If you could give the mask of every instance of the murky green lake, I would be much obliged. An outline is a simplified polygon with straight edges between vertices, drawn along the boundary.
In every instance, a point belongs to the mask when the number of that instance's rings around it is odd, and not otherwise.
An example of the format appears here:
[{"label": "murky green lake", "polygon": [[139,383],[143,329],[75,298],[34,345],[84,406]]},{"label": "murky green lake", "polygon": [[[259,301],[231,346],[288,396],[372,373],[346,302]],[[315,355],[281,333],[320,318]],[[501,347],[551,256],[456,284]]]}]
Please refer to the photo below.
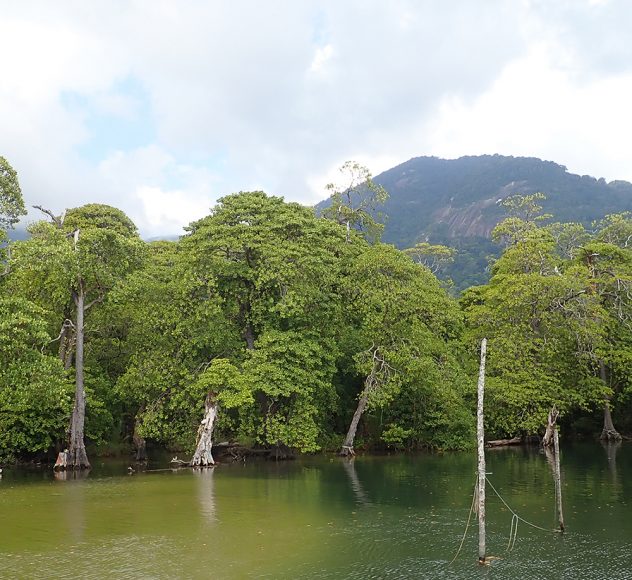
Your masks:
[{"label": "murky green lake", "polygon": [[[608,449],[596,444],[568,447],[561,451],[566,534],[539,530],[520,523],[513,551],[507,551],[512,515],[488,488],[488,552],[500,558],[487,568],[476,565],[478,527],[473,522],[458,560],[449,565],[460,543],[469,510],[475,478],[475,458],[471,454],[359,457],[352,463],[326,456],[282,463],[254,462],[222,465],[204,472],[164,470],[127,475],[127,464],[96,464],[85,480],[55,480],[51,472],[5,469],[0,485],[0,578],[507,578],[632,579],[632,443]],[[487,455],[489,478],[508,504],[525,519],[549,530],[556,527],[553,480],[547,459],[534,448],[490,450]]]}]

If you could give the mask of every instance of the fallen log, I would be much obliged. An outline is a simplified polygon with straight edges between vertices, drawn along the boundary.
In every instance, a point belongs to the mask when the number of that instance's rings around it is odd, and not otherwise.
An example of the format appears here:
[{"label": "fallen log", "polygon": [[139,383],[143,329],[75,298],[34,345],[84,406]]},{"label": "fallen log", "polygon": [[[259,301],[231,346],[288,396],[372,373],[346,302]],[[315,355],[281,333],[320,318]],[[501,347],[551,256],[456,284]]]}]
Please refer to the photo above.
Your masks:
[{"label": "fallen log", "polygon": [[485,446],[489,448],[490,447],[498,447],[505,446],[518,445],[523,443],[523,438],[518,436],[510,439],[504,439],[488,441]]}]

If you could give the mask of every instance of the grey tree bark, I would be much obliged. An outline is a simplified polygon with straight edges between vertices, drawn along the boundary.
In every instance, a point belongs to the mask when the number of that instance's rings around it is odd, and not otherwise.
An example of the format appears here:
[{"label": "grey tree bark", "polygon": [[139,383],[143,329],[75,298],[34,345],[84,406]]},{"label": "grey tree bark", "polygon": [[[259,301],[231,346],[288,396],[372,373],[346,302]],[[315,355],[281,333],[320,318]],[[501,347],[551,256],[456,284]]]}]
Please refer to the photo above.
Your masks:
[{"label": "grey tree bark", "polygon": [[477,389],[478,393],[477,410],[477,444],[478,466],[478,483],[477,487],[478,505],[477,503],[479,528],[478,559],[480,564],[485,564],[486,558],[485,501],[486,466],[485,455],[484,432],[484,394],[487,339],[483,338],[481,344],[480,365]]},{"label": "grey tree bark", "polygon": [[190,465],[194,467],[206,467],[215,465],[212,453],[212,436],[214,425],[218,410],[218,406],[215,394],[209,392],[206,397],[205,404],[205,413],[198,430],[197,444],[195,452],[191,461]]},{"label": "grey tree bark", "polygon": [[[610,405],[610,397],[605,397],[604,406],[604,423],[600,439],[604,441],[619,441],[623,439],[614,426],[611,414]],[[600,377],[604,384],[607,384],[607,376],[606,367],[603,361],[599,360]]]},{"label": "grey tree bark", "polygon": [[68,455],[66,468],[75,469],[91,468],[86,452],[84,438],[85,412],[84,365],[84,330],[85,296],[83,281],[79,280],[79,289],[75,294],[76,313],[75,334],[75,376],[76,382],[75,399],[71,421]]},{"label": "grey tree bark", "polygon": [[542,444],[545,448],[553,445],[554,439],[554,435],[556,422],[559,415],[559,412],[554,405],[548,415],[546,431],[542,440]]},{"label": "grey tree bark", "polygon": [[366,408],[368,403],[368,393],[364,392],[359,400],[347,433],[340,452],[340,456],[349,456],[351,457],[355,455],[354,448],[354,442],[358,426],[360,419]]},{"label": "grey tree bark", "polygon": [[343,456],[351,457],[355,455],[354,448],[354,442],[359,421],[367,407],[371,393],[383,387],[389,380],[394,371],[382,355],[378,346],[373,345],[365,354],[371,357],[372,361],[372,365],[371,370],[367,377],[349,428],[339,454]]},{"label": "grey tree bark", "polygon": [[564,532],[565,528],[562,505],[562,497],[561,476],[560,463],[559,440],[558,430],[555,428],[553,437],[554,445],[554,475],[555,483],[556,505],[560,530],[562,532]]}]

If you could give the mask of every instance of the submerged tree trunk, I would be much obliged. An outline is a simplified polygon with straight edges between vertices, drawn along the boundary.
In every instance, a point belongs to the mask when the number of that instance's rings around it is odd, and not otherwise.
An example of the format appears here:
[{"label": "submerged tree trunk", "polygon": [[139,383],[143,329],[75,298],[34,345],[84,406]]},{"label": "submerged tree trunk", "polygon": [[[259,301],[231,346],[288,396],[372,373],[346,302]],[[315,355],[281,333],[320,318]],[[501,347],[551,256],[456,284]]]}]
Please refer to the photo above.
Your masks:
[{"label": "submerged tree trunk", "polygon": [[368,403],[368,393],[365,391],[359,400],[346,436],[341,449],[340,454],[342,456],[355,456],[354,447],[354,441],[360,419],[366,408]]},{"label": "submerged tree trunk", "polygon": [[75,295],[76,313],[75,333],[76,337],[76,354],[75,358],[76,380],[75,401],[71,421],[67,468],[72,469],[81,469],[90,467],[85,447],[84,438],[85,410],[84,369],[84,327],[85,295],[82,281],[80,280],[78,291]]},{"label": "submerged tree trunk", "polygon": [[546,431],[542,440],[543,447],[550,447],[554,442],[554,434],[556,422],[559,415],[559,412],[554,405],[548,415]]},{"label": "submerged tree trunk", "polygon": [[[612,419],[610,407],[610,397],[605,397],[604,406],[604,423],[600,439],[606,441],[620,441],[622,437],[615,428]],[[600,372],[600,377],[604,384],[607,384],[606,368],[604,363],[601,359],[599,362]]]},{"label": "submerged tree trunk", "polygon": [[554,456],[554,477],[555,483],[556,505],[556,509],[558,517],[559,525],[561,533],[565,531],[562,503],[562,494],[561,477],[560,462],[559,439],[559,435],[556,427],[553,434]]},{"label": "submerged tree trunk", "polygon": [[218,410],[218,406],[215,393],[209,392],[206,397],[205,404],[205,414],[198,430],[197,447],[192,459],[190,465],[196,467],[206,467],[216,465],[212,456],[212,436],[214,425]]}]

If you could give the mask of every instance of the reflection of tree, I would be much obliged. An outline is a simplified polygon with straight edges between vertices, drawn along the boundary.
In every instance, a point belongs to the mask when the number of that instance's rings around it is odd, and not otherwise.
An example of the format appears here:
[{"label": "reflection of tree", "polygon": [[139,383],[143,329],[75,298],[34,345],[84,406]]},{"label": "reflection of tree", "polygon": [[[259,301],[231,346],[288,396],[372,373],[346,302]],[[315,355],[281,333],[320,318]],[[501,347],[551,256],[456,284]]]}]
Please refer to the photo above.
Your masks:
[{"label": "reflection of tree", "polygon": [[615,441],[608,441],[602,440],[601,443],[602,446],[606,452],[608,466],[611,477],[611,480],[614,486],[618,486],[618,476],[616,462],[616,456],[618,451],[622,444],[621,440]]},{"label": "reflection of tree", "polygon": [[78,470],[57,471],[53,473],[56,480],[64,481],[62,495],[63,499],[61,505],[63,516],[67,526],[69,536],[74,543],[83,541],[86,524],[85,519],[85,485],[83,481],[79,481],[87,478],[89,470]]},{"label": "reflection of tree", "polygon": [[204,518],[210,523],[215,523],[217,519],[216,516],[216,509],[213,478],[215,469],[211,467],[212,468],[196,469],[193,470],[194,475],[198,478],[198,497],[200,505],[200,511]]},{"label": "reflection of tree", "polygon": [[350,459],[343,459],[342,463],[346,473],[350,481],[352,489],[356,498],[356,502],[364,506],[370,505],[370,502],[361,482],[358,477],[355,466],[355,457]]},{"label": "reflection of tree", "polygon": [[[560,529],[563,533],[565,527],[564,522],[562,503],[562,488],[560,464],[559,437],[558,432],[553,425],[552,430],[553,447],[550,445],[545,445],[543,449],[552,472],[555,487],[556,507],[556,514],[558,518]],[[549,414],[549,426],[552,426],[551,414]],[[550,429],[547,426],[547,431]]]}]

